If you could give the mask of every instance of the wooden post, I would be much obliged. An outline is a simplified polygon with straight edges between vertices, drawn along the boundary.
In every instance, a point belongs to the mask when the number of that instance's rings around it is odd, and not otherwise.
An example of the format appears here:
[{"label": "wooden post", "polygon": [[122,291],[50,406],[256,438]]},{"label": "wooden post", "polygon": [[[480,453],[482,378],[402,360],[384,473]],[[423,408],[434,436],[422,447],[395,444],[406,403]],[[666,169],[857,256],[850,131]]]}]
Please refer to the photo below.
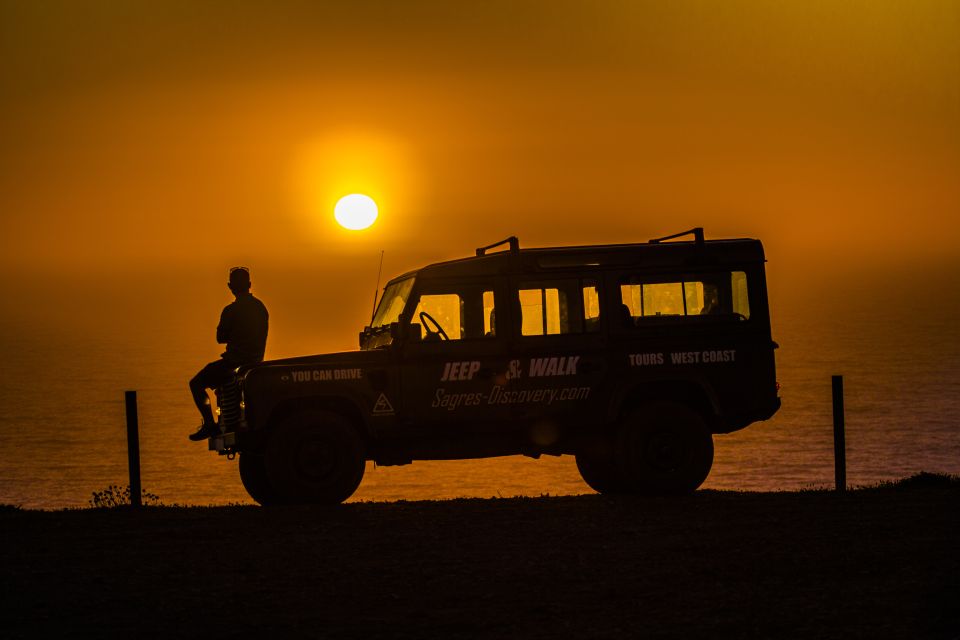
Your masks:
[{"label": "wooden post", "polygon": [[138,415],[136,391],[125,391],[128,455],[129,480],[131,507],[136,508],[142,507],[140,471],[139,438],[138,427]]},{"label": "wooden post", "polygon": [[834,437],[835,471],[836,491],[841,492],[846,491],[845,441],[845,430],[843,384],[843,377],[835,374],[832,378],[833,413]]}]

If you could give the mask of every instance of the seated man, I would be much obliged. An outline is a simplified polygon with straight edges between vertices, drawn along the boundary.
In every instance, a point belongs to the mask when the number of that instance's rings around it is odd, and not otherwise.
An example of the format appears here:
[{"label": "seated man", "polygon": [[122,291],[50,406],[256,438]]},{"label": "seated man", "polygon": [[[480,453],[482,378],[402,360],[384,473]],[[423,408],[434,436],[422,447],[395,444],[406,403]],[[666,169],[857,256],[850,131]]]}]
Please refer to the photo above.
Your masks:
[{"label": "seated man", "polygon": [[251,282],[249,272],[244,266],[230,269],[228,286],[236,300],[223,309],[216,334],[218,344],[226,344],[226,351],[221,355],[221,359],[207,364],[190,382],[190,389],[203,421],[199,429],[189,436],[190,440],[201,441],[219,433],[213,415],[207,390],[216,388],[228,381],[236,368],[242,365],[263,361],[268,328],[268,313],[263,303],[250,293]]},{"label": "seated man", "polygon": [[718,289],[716,285],[709,284],[705,284],[703,288],[704,298],[704,303],[699,315],[714,315],[723,313],[720,303]]}]

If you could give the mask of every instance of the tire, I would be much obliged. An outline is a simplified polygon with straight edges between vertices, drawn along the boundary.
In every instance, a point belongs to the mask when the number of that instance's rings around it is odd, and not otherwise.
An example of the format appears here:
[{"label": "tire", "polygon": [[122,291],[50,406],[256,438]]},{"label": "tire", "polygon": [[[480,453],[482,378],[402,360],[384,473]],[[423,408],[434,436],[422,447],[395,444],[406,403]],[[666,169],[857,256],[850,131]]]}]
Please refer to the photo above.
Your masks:
[{"label": "tire", "polygon": [[258,503],[263,506],[270,506],[281,504],[280,497],[271,484],[267,475],[264,455],[257,453],[244,451],[239,454],[239,472],[242,484],[250,496]]},{"label": "tire", "polygon": [[620,426],[615,454],[617,461],[616,466],[627,490],[633,493],[653,495],[673,495],[694,492],[707,477],[712,466],[714,449],[712,437],[701,414],[687,406],[672,402],[656,402],[644,405],[630,415]]},{"label": "tire", "polygon": [[266,473],[270,486],[275,488],[281,502],[293,504],[338,504],[350,497],[358,487],[363,477],[365,462],[363,441],[355,428],[342,415],[324,410],[307,410],[288,417],[278,424],[268,443],[265,456]]},{"label": "tire", "polygon": [[613,444],[609,438],[603,437],[588,443],[577,452],[575,458],[577,468],[584,482],[594,490],[602,494],[615,494],[624,492],[624,483],[619,474]]}]

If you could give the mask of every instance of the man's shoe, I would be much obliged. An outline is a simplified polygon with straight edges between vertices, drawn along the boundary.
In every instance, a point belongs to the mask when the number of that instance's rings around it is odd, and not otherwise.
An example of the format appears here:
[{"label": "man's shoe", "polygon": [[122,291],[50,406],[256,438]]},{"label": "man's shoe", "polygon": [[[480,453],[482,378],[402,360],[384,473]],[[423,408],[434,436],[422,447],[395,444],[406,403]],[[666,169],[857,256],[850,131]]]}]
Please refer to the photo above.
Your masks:
[{"label": "man's shoe", "polygon": [[219,430],[216,424],[209,423],[205,423],[194,433],[188,436],[191,441],[201,441],[219,434]]}]

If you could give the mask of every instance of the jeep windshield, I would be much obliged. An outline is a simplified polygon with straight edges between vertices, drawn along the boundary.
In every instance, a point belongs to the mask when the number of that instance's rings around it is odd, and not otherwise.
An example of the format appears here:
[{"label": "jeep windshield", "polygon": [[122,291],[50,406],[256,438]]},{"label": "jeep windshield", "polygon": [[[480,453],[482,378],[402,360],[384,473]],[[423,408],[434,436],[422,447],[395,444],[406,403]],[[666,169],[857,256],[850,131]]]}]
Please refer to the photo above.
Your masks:
[{"label": "jeep windshield", "polygon": [[398,321],[408,299],[414,283],[414,277],[409,277],[390,284],[386,287],[371,324],[372,329],[388,326]]}]

